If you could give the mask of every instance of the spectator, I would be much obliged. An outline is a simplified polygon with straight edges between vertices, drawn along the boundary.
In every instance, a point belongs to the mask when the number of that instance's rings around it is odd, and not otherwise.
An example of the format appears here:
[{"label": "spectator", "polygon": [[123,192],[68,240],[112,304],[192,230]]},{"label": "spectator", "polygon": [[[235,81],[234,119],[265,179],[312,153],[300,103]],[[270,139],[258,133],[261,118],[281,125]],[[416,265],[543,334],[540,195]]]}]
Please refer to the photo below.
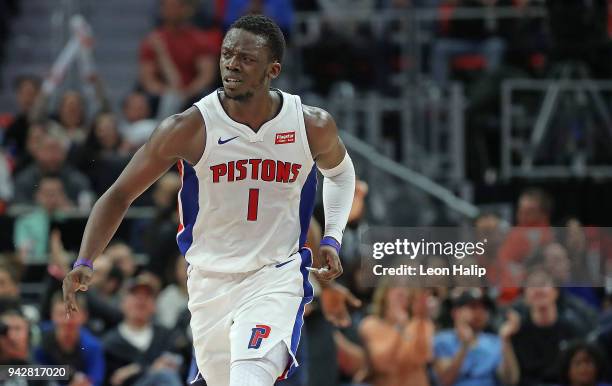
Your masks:
[{"label": "spectator", "polygon": [[103,194],[119,176],[122,171],[129,160],[128,148],[123,141],[119,132],[117,118],[111,113],[99,113],[94,120],[93,126],[83,144],[79,146],[72,152],[71,161],[80,171],[88,176],[97,195]]},{"label": "spectator", "polygon": [[506,64],[516,67],[518,69],[527,71],[531,75],[537,76],[542,75],[547,59],[545,55],[548,43],[545,19],[534,18],[528,11],[530,7],[540,5],[545,1],[531,0],[499,0],[500,6],[512,6],[518,13],[518,17],[500,19],[500,32],[507,43],[507,47],[505,57]]},{"label": "spectator", "polygon": [[23,365],[30,364],[29,360],[30,356],[29,322],[20,312],[14,309],[4,310],[0,316],[0,320],[7,328],[6,334],[0,334],[0,364],[5,365]]},{"label": "spectator", "polygon": [[[491,72],[499,68],[501,64],[506,43],[496,35],[494,12],[497,0],[447,0],[440,8],[441,14],[447,16],[442,21],[443,36],[435,41],[432,48],[431,67],[433,79],[441,86],[445,86],[449,78],[450,60],[459,55],[478,53],[485,57],[487,71]],[[482,17],[471,19],[453,19],[453,11],[455,7],[466,7],[483,10]]]},{"label": "spectator", "polygon": [[499,249],[504,241],[505,231],[501,218],[497,214],[491,213],[485,213],[478,216],[474,223],[475,231],[475,238],[477,241],[488,240],[483,255],[476,255],[479,264],[487,269],[486,277],[490,284],[497,284],[499,279],[498,276],[500,271],[498,256]]},{"label": "spectator", "polygon": [[61,130],[59,127],[51,123],[46,124],[38,123],[34,123],[27,128],[27,132],[25,150],[20,157],[14,160],[15,164],[13,172],[14,175],[18,175],[20,171],[31,165],[34,161],[34,155],[39,148],[48,131],[48,126],[53,132],[57,133],[57,130]]},{"label": "spectator", "polygon": [[[85,126],[86,116],[86,112],[83,99],[80,93],[74,90],[68,90],[63,93],[61,97],[57,113],[58,114],[51,116],[52,120],[59,125],[63,134],[67,137],[67,141],[70,146],[80,144],[85,140],[86,134]],[[49,94],[44,91],[39,93],[35,102],[32,108],[31,117],[32,122],[37,123],[45,122],[50,117],[47,111],[47,106],[49,98]]]},{"label": "spectator", "polygon": [[178,318],[187,308],[188,297],[187,294],[187,263],[185,258],[179,256],[175,261],[175,283],[166,286],[161,292],[157,300],[157,310],[156,319],[161,326],[171,329],[175,327]]},{"label": "spectator", "polygon": [[[123,120],[120,125],[120,132],[126,142],[126,144],[130,150],[135,151],[146,142],[156,127],[158,120],[152,116],[151,111],[147,97],[142,91],[132,91],[126,98],[123,104]],[[162,119],[166,117],[159,117]]]},{"label": "spectator", "polygon": [[[21,298],[19,282],[19,273],[15,266],[9,261],[4,259],[0,259],[0,298],[6,302],[5,306],[10,305],[9,309],[13,305],[33,324],[39,322],[39,311],[36,306],[22,303]],[[0,314],[4,311],[0,306]]]},{"label": "spectator", "polygon": [[543,262],[545,270],[551,274],[551,276],[555,282],[556,286],[563,287],[572,283],[572,274],[570,261],[565,248],[560,243],[554,242],[545,246],[542,251]]},{"label": "spectator", "polygon": [[[123,280],[122,272],[116,267],[111,267],[110,259],[102,255],[94,262],[95,273],[90,284],[90,289],[84,295],[88,312],[86,321],[88,329],[97,336],[101,336],[105,332],[119,324],[123,317],[118,305],[118,300],[113,298]],[[47,268],[46,287],[40,302],[41,314],[48,319],[53,319],[53,295],[62,289],[62,282],[66,273],[70,270],[69,257],[63,246],[60,230],[53,230],[50,235],[49,240],[50,258]]]},{"label": "spectator", "polygon": [[80,93],[76,91],[71,90],[65,92],[62,96],[58,111],[58,115],[57,119],[59,124],[63,127],[69,139],[71,144],[76,145],[83,143],[86,137],[85,123],[86,117],[86,113],[83,99]]},{"label": "spectator", "polygon": [[533,264],[540,255],[543,247],[554,239],[550,225],[550,217],[552,209],[552,199],[545,191],[538,189],[526,189],[519,197],[516,219],[517,226],[512,228],[499,249],[498,256],[500,267],[500,281],[503,288],[500,297],[501,303],[508,303],[517,298],[520,293],[518,286],[524,280],[526,273],[525,266]]},{"label": "spectator", "polygon": [[560,352],[562,344],[567,341],[580,337],[579,329],[564,317],[559,311],[557,304],[558,292],[551,277],[539,267],[531,271],[526,280],[524,299],[527,306],[527,311],[523,314],[519,331],[511,338],[521,370],[521,385],[534,385],[542,383],[553,383],[558,382]]},{"label": "spectator", "polygon": [[18,217],[15,223],[14,234],[14,244],[17,249],[19,258],[23,264],[47,264],[48,260],[48,252],[49,236],[52,220],[62,216],[63,212],[72,209],[73,205],[66,196],[62,182],[59,178],[46,176],[40,179],[35,196],[37,206],[32,212]]},{"label": "spectator", "polygon": [[136,385],[145,385],[155,379],[162,384],[170,386],[183,384],[178,375],[178,364],[174,355],[169,353],[173,346],[173,337],[170,331],[153,323],[152,319],[155,312],[155,300],[159,289],[158,284],[147,275],[141,274],[133,279],[127,284],[125,296],[122,301],[122,310],[124,314],[124,321],[116,328],[110,331],[103,339],[106,355],[107,369],[107,382],[113,386]]},{"label": "spectator", "polygon": [[8,202],[10,202],[12,198],[14,193],[13,189],[13,185],[11,177],[11,173],[8,160],[3,151],[0,148],[0,214],[4,213]]},{"label": "spectator", "polygon": [[[140,53],[140,72],[139,77],[141,85],[148,94],[158,97],[165,96],[166,100],[160,100],[160,109],[165,110],[164,116],[174,113],[184,104],[190,103],[213,88],[216,82],[217,68],[217,59],[221,43],[221,35],[219,30],[213,30],[205,31],[189,25],[189,20],[195,11],[191,0],[160,0],[160,10],[162,25],[150,33],[141,44]],[[167,103],[175,106],[162,107]],[[170,99],[178,99],[173,103],[169,102]]]},{"label": "spectator", "polygon": [[19,293],[18,280],[16,271],[6,262],[0,262],[0,298],[19,298]]},{"label": "spectator", "polygon": [[43,176],[55,176],[61,180],[69,200],[74,203],[84,203],[84,209],[89,209],[90,203],[83,199],[90,196],[90,185],[87,178],[66,162],[67,148],[67,144],[61,134],[55,131],[51,131],[41,138],[39,146],[34,148],[34,154],[35,164],[28,167],[19,173],[15,179],[15,190],[19,192],[12,203],[19,204],[33,204],[35,188],[40,182]]},{"label": "spectator", "polygon": [[590,282],[580,282],[575,279],[580,276],[580,272],[588,268],[584,266],[580,267],[573,265],[564,246],[559,243],[555,242],[545,246],[542,253],[543,259],[544,269],[551,274],[552,278],[560,290],[560,299],[577,311],[576,314],[580,319],[585,319],[587,331],[594,327],[596,323],[596,317],[595,310],[600,307],[601,300],[598,293],[594,288],[585,286],[593,284]]},{"label": "spectator", "polygon": [[577,283],[581,283],[584,285],[593,285],[601,282],[606,273],[606,254],[601,246],[602,230],[594,227],[585,227],[577,218],[570,218],[565,224],[565,233],[563,243],[570,259],[572,274]]},{"label": "spectator", "polygon": [[577,327],[582,334],[586,334],[596,328],[597,322],[597,314],[591,304],[599,301],[596,293],[593,288],[579,286],[573,288],[571,265],[565,249],[561,244],[554,242],[544,247],[542,251],[542,267],[550,276],[558,290],[558,294],[557,305],[561,316]]},{"label": "spectator", "polygon": [[596,345],[582,341],[578,341],[571,344],[563,350],[560,362],[560,386],[610,386],[610,383],[602,383],[605,380],[606,362],[604,355]]},{"label": "spectator", "polygon": [[112,265],[118,267],[122,273],[123,278],[127,279],[133,277],[137,270],[137,265],[131,248],[126,244],[119,241],[111,243],[103,253],[109,258],[112,263]]},{"label": "spectator", "polygon": [[[5,333],[0,335],[0,365],[9,365],[16,366],[33,364],[30,360],[30,343],[29,322],[22,314],[12,309],[7,311],[0,311],[0,328],[6,328]],[[56,384],[42,380],[28,380],[12,378],[13,379],[3,380],[2,386],[53,386]]]},{"label": "spectator", "polygon": [[434,370],[437,378],[442,386],[487,385],[497,385],[498,381],[507,385],[517,384],[519,377],[519,370],[516,358],[510,339],[517,331],[519,327],[519,316],[514,312],[510,312],[506,321],[501,327],[497,335],[483,331],[489,323],[490,316],[485,296],[480,288],[475,288],[464,290],[457,288],[454,293],[452,315],[455,329],[442,331],[436,334],[434,341]]},{"label": "spectator", "polygon": [[181,178],[175,172],[168,172],[155,185],[152,196],[155,207],[155,214],[154,218],[140,224],[135,224],[134,234],[132,238],[134,242],[142,243],[142,251],[149,256],[148,269],[160,277],[163,283],[174,282],[176,277],[176,258],[180,258],[176,240],[176,231],[178,227],[178,217],[176,201],[178,192],[181,187]]},{"label": "spectator", "polygon": [[23,75],[16,78],[14,83],[15,95],[17,103],[18,111],[14,118],[13,122],[8,126],[4,138],[3,145],[13,157],[18,158],[22,157],[26,150],[26,141],[28,129],[31,123],[30,116],[34,103],[40,91],[41,81],[37,76],[31,75]]},{"label": "spectator", "polygon": [[373,304],[374,314],[365,318],[361,324],[360,331],[370,362],[372,377],[372,381],[375,386],[408,384],[416,386],[425,386],[430,384],[427,375],[427,365],[432,358],[432,350],[434,327],[428,311],[428,300],[430,296],[426,291],[419,289],[396,287],[383,283],[376,290]]},{"label": "spectator", "polygon": [[91,286],[98,294],[99,297],[114,303],[119,304],[119,292],[124,280],[123,272],[108,256],[102,255],[95,260],[95,273],[96,273],[92,279]]},{"label": "spectator", "polygon": [[122,271],[106,256],[100,256],[95,260],[94,265],[95,273],[86,296],[89,315],[88,327],[95,335],[100,336],[120,323],[123,317],[119,305],[120,301],[119,296],[119,292],[124,279]]},{"label": "spectator", "polygon": [[85,298],[78,297],[79,312],[67,319],[62,294],[58,292],[52,298],[51,314],[53,325],[43,332],[40,346],[34,348],[34,353],[37,363],[44,365],[69,365],[72,372],[69,381],[60,382],[61,385],[78,386],[101,386],[105,373],[104,352],[101,343],[83,327],[88,318],[88,313]]}]

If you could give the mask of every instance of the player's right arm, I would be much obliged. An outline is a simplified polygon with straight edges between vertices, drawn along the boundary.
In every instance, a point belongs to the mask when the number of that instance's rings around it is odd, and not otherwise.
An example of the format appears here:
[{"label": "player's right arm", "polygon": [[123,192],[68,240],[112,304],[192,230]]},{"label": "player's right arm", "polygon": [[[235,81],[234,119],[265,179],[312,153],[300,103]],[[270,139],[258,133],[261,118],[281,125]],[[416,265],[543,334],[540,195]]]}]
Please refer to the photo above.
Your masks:
[{"label": "player's right arm", "polygon": [[[193,107],[182,113],[174,115],[167,118],[157,127],[146,144],[141,147],[135,154],[115,183],[101,196],[94,206],[86,225],[78,257],[92,261],[103,252],[116,231],[132,202],[138,197],[166,172],[170,167],[180,159],[184,159],[192,164],[197,163],[204,151],[205,135],[204,123],[197,108]],[[63,284],[64,299],[68,315],[76,309],[75,292],[79,290],[86,290],[93,274],[92,270],[86,266],[78,266],[66,275]]]}]

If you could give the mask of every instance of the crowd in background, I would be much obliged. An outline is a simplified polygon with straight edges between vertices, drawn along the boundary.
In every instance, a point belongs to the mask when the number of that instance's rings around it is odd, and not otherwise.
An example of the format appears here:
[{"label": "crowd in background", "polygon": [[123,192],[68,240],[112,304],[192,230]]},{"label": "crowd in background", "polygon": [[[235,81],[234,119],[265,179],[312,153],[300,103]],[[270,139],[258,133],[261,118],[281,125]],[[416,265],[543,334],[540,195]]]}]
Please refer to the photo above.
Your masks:
[{"label": "crowd in background", "polygon": [[[188,378],[192,353],[186,286],[186,264],[176,245],[176,196],[182,182],[175,169],[168,172],[134,204],[152,210],[152,215],[127,219],[118,236],[96,261],[93,284],[79,299],[80,313],[72,319],[65,319],[60,284],[74,259],[84,223],[75,219],[89,211],[94,201],[114,182],[131,157],[165,116],[178,112],[218,86],[218,57],[223,31],[243,13],[263,12],[275,19],[290,41],[294,12],[317,10],[329,21],[324,38],[314,43],[304,62],[315,92],[326,93],[333,82],[344,76],[358,87],[384,87],[385,79],[375,75],[386,69],[372,69],[371,55],[384,55],[390,69],[402,70],[404,65],[395,48],[377,41],[357,25],[350,35],[334,26],[334,12],[355,3],[347,0],[288,1],[258,0],[204,1],[160,0],[158,27],[142,39],[139,55],[139,77],[116,111],[106,96],[103,79],[93,76],[88,80],[97,92],[87,97],[79,89],[62,91],[57,107],[49,104],[53,98],[42,88],[43,74],[22,74],[12,85],[18,110],[5,112],[0,119],[0,242],[0,364],[69,364],[74,370],[67,385],[180,385]],[[352,326],[336,327],[326,319],[322,304],[338,295],[322,289],[307,311],[304,335],[299,354],[300,372],[285,384],[321,386],[343,384],[440,386],[537,385],[593,386],[612,381],[607,371],[612,359],[612,294],[609,288],[572,286],[571,272],[581,271],[586,275],[612,269],[609,234],[595,234],[575,217],[561,224],[568,231],[557,235],[551,227],[552,199],[540,189],[527,190],[516,201],[516,228],[509,231],[496,213],[481,214],[472,225],[494,245],[482,262],[503,286],[480,282],[443,282],[424,288],[410,288],[401,280],[385,280],[373,288],[363,284],[359,235],[366,223],[368,184],[359,181],[341,255],[346,272],[339,282],[364,304],[351,310]],[[577,28],[565,28],[563,20],[573,8],[557,8],[558,2],[544,2],[550,12],[547,21],[514,20],[510,25],[492,25],[485,20],[456,21],[450,16],[457,5],[490,9],[503,5],[521,8],[534,2],[491,0],[386,0],[359,0],[361,9],[400,9],[414,6],[431,7],[441,13],[426,65],[433,83],[442,88],[450,79],[464,78],[474,86],[471,110],[485,109],[487,90],[477,89],[502,71],[524,71],[534,75],[549,68],[545,58],[583,58],[595,77],[607,75],[599,59],[608,49],[605,1],[572,1]],[[315,239],[324,220],[318,207],[311,231]],[[0,53],[8,30],[3,19],[8,13],[0,12]],[[38,283],[36,294],[26,293],[23,283]],[[0,9],[15,9],[16,2],[0,1]],[[482,69],[491,75],[475,81],[474,74]],[[441,258],[429,264],[449,264]]]}]

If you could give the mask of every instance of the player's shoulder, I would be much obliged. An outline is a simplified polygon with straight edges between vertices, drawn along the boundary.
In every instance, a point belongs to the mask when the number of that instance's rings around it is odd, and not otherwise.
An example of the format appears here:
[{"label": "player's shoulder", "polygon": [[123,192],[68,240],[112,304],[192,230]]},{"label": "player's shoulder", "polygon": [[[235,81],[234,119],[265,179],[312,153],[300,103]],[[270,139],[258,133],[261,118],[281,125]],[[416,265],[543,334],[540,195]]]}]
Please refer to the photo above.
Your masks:
[{"label": "player's shoulder", "polygon": [[164,119],[155,130],[147,145],[154,148],[157,153],[164,156],[178,156],[192,163],[197,162],[203,151],[206,137],[205,128],[205,124],[198,109],[193,106],[181,113],[174,114]]},{"label": "player's shoulder", "polygon": [[338,130],[335,122],[331,114],[321,108],[302,104],[306,133],[313,157],[313,158],[317,158],[319,154],[324,153],[337,142],[338,134]]},{"label": "player's shoulder", "polygon": [[183,112],[171,115],[162,121],[158,128],[161,134],[171,134],[186,131],[197,131],[205,127],[204,121],[197,107],[192,106]]},{"label": "player's shoulder", "polygon": [[307,129],[328,129],[332,126],[335,126],[335,122],[331,114],[327,111],[322,108],[308,105],[302,103],[302,107],[304,118],[305,124]]}]

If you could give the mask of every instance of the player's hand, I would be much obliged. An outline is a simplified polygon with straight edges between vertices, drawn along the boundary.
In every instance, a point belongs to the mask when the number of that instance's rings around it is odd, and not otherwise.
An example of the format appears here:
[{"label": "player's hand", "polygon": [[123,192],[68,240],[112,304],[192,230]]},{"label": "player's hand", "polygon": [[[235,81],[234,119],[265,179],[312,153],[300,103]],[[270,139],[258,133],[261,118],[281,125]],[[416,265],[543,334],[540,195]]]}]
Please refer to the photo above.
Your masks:
[{"label": "player's hand", "polygon": [[340,276],[343,271],[339,256],[335,249],[331,246],[321,245],[318,251],[318,261],[322,263],[321,269],[314,271],[316,277],[320,280],[327,282],[336,278]]},{"label": "player's hand", "polygon": [[354,307],[361,307],[361,301],[354,296],[347,288],[337,283],[331,283],[330,285],[323,288],[320,298],[322,312],[326,319],[336,326],[341,327],[348,327],[351,323],[350,315],[348,311],[347,304]]},{"label": "player's hand", "polygon": [[93,276],[93,271],[91,268],[84,266],[78,266],[70,271],[65,277],[62,285],[64,302],[67,315],[70,318],[73,312],[78,312],[78,309],[76,301],[76,291],[87,291],[89,285]]}]

